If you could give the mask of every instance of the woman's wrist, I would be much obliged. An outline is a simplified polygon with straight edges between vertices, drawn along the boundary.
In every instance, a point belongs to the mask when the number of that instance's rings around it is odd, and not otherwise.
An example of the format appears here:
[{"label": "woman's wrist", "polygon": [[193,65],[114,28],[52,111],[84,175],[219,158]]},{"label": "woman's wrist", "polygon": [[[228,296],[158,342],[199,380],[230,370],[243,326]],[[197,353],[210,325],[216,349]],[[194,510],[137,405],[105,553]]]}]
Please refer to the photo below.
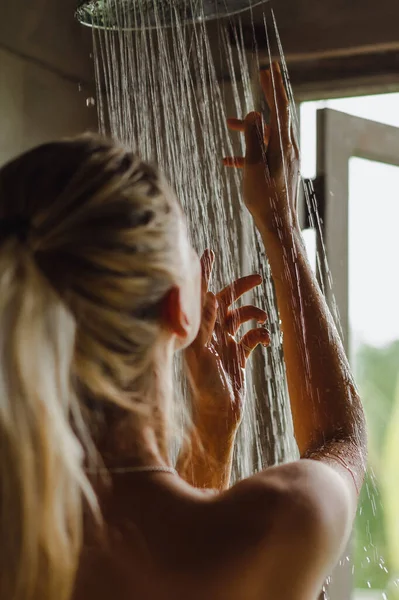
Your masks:
[{"label": "woman's wrist", "polygon": [[291,247],[293,243],[293,239],[300,235],[301,229],[296,215],[290,215],[292,214],[282,216],[276,215],[272,218],[254,218],[255,225],[261,235],[263,240],[266,245],[277,245],[281,247],[286,246]]},{"label": "woman's wrist", "polygon": [[240,424],[231,424],[226,419],[202,416],[201,418],[196,418],[193,423],[193,430],[205,452],[210,455],[219,462],[224,462],[225,458],[230,454],[231,450],[234,446],[236,435]]},{"label": "woman's wrist", "polygon": [[[202,422],[199,426],[193,425],[191,434],[180,454],[177,464],[177,469],[180,475],[191,485],[200,488],[223,490],[229,488],[233,460],[235,437],[235,433],[227,432],[225,427],[210,428]],[[216,434],[218,430],[222,432],[222,438]]]}]

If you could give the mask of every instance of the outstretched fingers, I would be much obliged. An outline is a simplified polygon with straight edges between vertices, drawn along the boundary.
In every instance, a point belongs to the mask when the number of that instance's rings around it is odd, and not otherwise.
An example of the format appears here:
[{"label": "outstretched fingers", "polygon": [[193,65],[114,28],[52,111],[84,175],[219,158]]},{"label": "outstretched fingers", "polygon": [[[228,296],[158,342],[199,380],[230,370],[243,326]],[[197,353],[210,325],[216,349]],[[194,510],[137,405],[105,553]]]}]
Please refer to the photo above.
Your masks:
[{"label": "outstretched fingers", "polygon": [[270,334],[268,330],[264,328],[257,328],[250,331],[244,335],[238,345],[245,360],[246,361],[249,357],[253,351],[258,345],[262,345],[266,347],[270,344]]},{"label": "outstretched fingers", "polygon": [[270,120],[271,132],[271,141],[272,149],[276,149],[277,145],[280,145],[280,135],[282,143],[286,148],[291,142],[291,117],[289,101],[286,92],[283,78],[279,64],[275,62],[272,64],[271,69],[261,71],[260,76],[261,85],[271,114]]},{"label": "outstretched fingers", "polygon": [[[245,132],[245,118],[244,120],[235,118],[228,118],[227,120],[227,124],[229,128],[233,131],[237,131],[243,133]],[[265,144],[267,145],[268,140],[270,136],[270,129],[268,125],[264,123],[264,130],[263,135]],[[253,113],[256,114],[258,113]]]},{"label": "outstretched fingers", "polygon": [[244,121],[240,119],[234,118],[227,118],[227,124],[229,128],[233,131],[244,132]]},{"label": "outstretched fingers", "polygon": [[262,283],[262,277],[258,274],[254,274],[248,276],[242,277],[226,287],[218,293],[216,297],[220,306],[223,310],[227,310],[229,306],[244,294]]},{"label": "outstretched fingers", "polygon": [[227,157],[223,158],[223,163],[225,167],[244,168],[246,163],[257,162],[261,160],[269,142],[270,136],[270,128],[263,123],[261,114],[253,112],[248,115],[245,120],[233,118],[227,118],[227,126],[233,131],[237,131],[245,134],[246,138],[247,153],[246,158],[235,156]]},{"label": "outstretched fingers", "polygon": [[223,159],[223,165],[227,167],[240,168],[240,169],[245,167],[245,161],[244,157],[226,157],[224,158]]},{"label": "outstretched fingers", "polygon": [[201,263],[202,279],[201,284],[202,306],[201,322],[197,336],[192,345],[202,347],[208,344],[211,340],[214,329],[217,316],[218,303],[214,294],[208,291],[210,278],[211,278],[215,256],[213,252],[209,249],[206,249],[201,258]]},{"label": "outstretched fingers", "polygon": [[273,62],[270,69],[260,71],[260,80],[266,101],[270,110],[270,126],[264,126],[260,113],[252,112],[243,120],[235,118],[227,118],[227,124],[230,130],[245,133],[246,145],[246,157],[227,157],[223,159],[224,166],[230,167],[243,168],[245,164],[256,164],[263,159],[265,150],[269,147],[272,152],[277,152],[281,150],[281,145],[285,151],[289,146],[294,145],[297,151],[295,136],[293,136],[290,106],[280,66],[277,62]]},{"label": "outstretched fingers", "polygon": [[214,330],[217,317],[218,305],[217,300],[215,296],[212,292],[207,292],[205,298],[202,311],[202,315],[200,328],[197,337],[196,342],[202,347],[208,345],[211,341]]},{"label": "outstretched fingers", "polygon": [[229,311],[226,317],[225,322],[225,328],[230,334],[234,335],[243,324],[249,321],[254,320],[261,324],[265,323],[267,320],[267,313],[259,307],[251,305],[248,305]]},{"label": "outstretched fingers", "polygon": [[245,160],[246,164],[257,164],[262,162],[265,152],[262,115],[256,112],[251,112],[246,117],[244,123],[244,129],[246,148],[246,153]]}]

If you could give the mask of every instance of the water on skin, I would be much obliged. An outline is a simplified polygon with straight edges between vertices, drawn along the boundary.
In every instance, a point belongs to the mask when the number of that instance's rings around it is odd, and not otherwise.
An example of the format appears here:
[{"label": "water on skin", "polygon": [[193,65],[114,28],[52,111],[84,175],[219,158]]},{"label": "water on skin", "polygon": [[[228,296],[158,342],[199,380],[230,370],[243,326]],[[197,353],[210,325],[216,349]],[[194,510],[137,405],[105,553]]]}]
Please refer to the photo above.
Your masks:
[{"label": "water on skin", "polygon": [[[227,18],[218,23],[218,39],[210,41],[206,24],[202,21],[187,27],[176,10],[172,14],[173,28],[163,28],[131,30],[138,21],[146,22],[145,3],[137,3],[133,11],[115,0],[106,0],[105,19],[107,10],[116,15],[119,31],[93,30],[94,56],[100,129],[133,148],[145,159],[157,164],[172,184],[187,217],[189,232],[194,246],[200,255],[209,246],[217,256],[212,285],[214,292],[241,275],[259,271],[263,276],[264,284],[245,299],[266,309],[269,316],[268,327],[271,332],[271,345],[268,350],[258,349],[254,354],[248,372],[248,389],[245,416],[239,435],[235,460],[234,478],[241,478],[269,465],[276,464],[297,457],[297,450],[293,437],[278,316],[270,270],[260,239],[241,203],[241,172],[234,170],[226,170],[221,163],[221,157],[243,153],[243,141],[237,134],[231,135],[226,126],[226,116],[243,116],[251,110],[258,109],[257,73],[261,62],[256,52],[250,53],[244,48],[240,19],[235,17],[233,31]],[[324,248],[321,223],[315,205],[315,197],[303,186],[305,202],[311,210],[312,224],[319,234],[317,264],[320,283],[332,299],[331,280]],[[292,110],[294,132],[299,128],[288,71],[274,14],[266,3],[264,19],[271,60],[270,42],[277,46]],[[179,393],[188,398],[180,361],[176,361],[176,382]],[[163,6],[155,3],[153,9],[156,19],[161,23]],[[215,63],[223,65],[224,79],[219,81]],[[328,597],[328,581],[323,596]],[[299,309],[297,321],[302,322]]]}]

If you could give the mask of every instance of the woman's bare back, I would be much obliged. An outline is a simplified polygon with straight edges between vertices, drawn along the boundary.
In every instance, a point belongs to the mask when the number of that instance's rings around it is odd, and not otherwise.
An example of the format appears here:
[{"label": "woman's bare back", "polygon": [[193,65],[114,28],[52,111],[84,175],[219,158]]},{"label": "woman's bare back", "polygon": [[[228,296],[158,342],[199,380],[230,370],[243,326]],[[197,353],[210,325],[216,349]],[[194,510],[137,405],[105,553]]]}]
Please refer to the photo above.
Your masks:
[{"label": "woman's bare back", "polygon": [[[120,493],[110,504],[107,516],[106,535],[107,542],[94,537],[86,544],[82,559],[75,600],[107,600],[114,598],[125,600],[136,598],[141,600],[194,599],[198,598],[240,600],[260,597],[251,594],[247,586],[241,594],[237,588],[253,569],[258,547],[263,541],[259,533],[247,527],[247,519],[240,521],[226,502],[219,502],[210,495],[195,491],[179,481],[177,486],[167,474],[145,482],[144,486],[130,486],[128,481],[121,482]],[[249,550],[245,557],[245,544]],[[243,516],[247,510],[243,506]]]},{"label": "woman's bare back", "polygon": [[[315,507],[288,505],[287,498],[291,504],[293,493],[284,483],[284,477],[291,476],[288,466],[270,470],[278,475],[268,482],[265,477],[252,478],[219,495],[213,495],[193,489],[180,479],[166,474],[126,476],[115,482],[111,500],[105,506],[104,515],[106,523],[101,537],[88,533],[79,573],[74,600],[204,600],[261,600],[277,597],[281,600],[315,600],[328,562],[336,557],[324,556],[332,542],[328,539],[324,550],[320,526],[316,532],[309,516]],[[316,475],[310,474],[311,479],[316,482],[319,468],[331,470],[316,463]]]}]

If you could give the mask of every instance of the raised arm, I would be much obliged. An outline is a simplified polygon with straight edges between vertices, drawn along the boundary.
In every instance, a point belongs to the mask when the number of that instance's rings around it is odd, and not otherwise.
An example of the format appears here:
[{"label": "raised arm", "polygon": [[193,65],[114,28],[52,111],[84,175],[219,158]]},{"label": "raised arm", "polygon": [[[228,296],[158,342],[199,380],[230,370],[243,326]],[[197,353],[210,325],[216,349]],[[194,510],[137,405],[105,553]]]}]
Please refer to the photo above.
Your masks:
[{"label": "raised arm", "polygon": [[261,72],[261,82],[271,113],[270,125],[264,128],[260,114],[250,113],[244,121],[229,119],[231,129],[245,133],[247,156],[225,158],[225,165],[244,169],[244,200],[262,237],[272,272],[283,333],[283,346],[295,435],[302,460],[267,470],[239,484],[230,492],[239,505],[251,502],[253,519],[263,525],[268,542],[265,546],[265,565],[272,561],[273,568],[267,580],[268,595],[286,599],[316,597],[324,579],[338,560],[349,537],[366,465],[366,434],[363,410],[342,344],[326,302],[308,262],[297,216],[297,201],[299,177],[299,154],[292,128],[290,110],[279,66],[273,65],[272,70]]},{"label": "raised arm", "polygon": [[283,333],[283,346],[295,433],[301,457],[312,457],[330,463],[351,478],[358,492],[363,479],[366,459],[366,439],[364,415],[345,352],[326,302],[308,262],[297,216],[297,199],[299,176],[299,154],[292,128],[290,110],[279,66],[274,64],[272,70],[261,72],[261,82],[271,113],[270,125],[264,128],[260,114],[250,113],[244,121],[229,120],[230,128],[245,132],[246,144],[246,158],[225,158],[225,165],[244,167],[244,200],[262,236],[274,280]]}]

